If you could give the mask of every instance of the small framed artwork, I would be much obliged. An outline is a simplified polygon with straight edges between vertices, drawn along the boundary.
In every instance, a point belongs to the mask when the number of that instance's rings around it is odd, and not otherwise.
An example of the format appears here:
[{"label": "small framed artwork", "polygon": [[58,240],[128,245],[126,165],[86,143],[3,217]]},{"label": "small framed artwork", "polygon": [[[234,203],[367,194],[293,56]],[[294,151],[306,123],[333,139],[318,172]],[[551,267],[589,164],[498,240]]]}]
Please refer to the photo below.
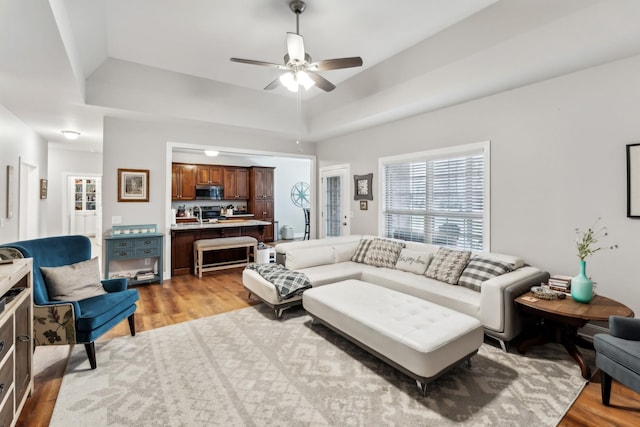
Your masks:
[{"label": "small framed artwork", "polygon": [[360,206],[360,210],[368,210],[368,201],[366,200],[362,200],[359,202]]},{"label": "small framed artwork", "polygon": [[48,180],[46,179],[40,179],[40,199],[45,199],[47,198],[48,188]]},{"label": "small framed artwork", "polygon": [[118,202],[149,202],[149,170],[131,169],[118,169]]},{"label": "small framed artwork", "polygon": [[372,187],[372,180],[373,174],[371,173],[366,175],[354,175],[354,200],[373,200]]},{"label": "small framed artwork", "polygon": [[626,145],[627,169],[627,217],[632,218],[640,218],[640,143],[630,144]]}]

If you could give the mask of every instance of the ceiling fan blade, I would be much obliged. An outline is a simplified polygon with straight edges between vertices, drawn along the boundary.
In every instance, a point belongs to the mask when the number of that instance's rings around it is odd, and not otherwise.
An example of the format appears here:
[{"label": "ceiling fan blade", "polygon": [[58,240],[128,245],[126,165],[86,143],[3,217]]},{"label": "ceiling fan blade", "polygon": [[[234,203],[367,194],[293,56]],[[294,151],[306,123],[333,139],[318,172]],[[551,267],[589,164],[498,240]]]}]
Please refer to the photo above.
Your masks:
[{"label": "ceiling fan blade", "polygon": [[314,81],[315,85],[319,88],[327,92],[329,92],[333,90],[336,86],[329,81],[323,77],[313,72],[309,71],[307,71],[307,73],[310,79]]},{"label": "ceiling fan blade", "polygon": [[272,90],[280,86],[281,86],[280,76],[270,83],[263,89],[266,90]]},{"label": "ceiling fan blade", "polygon": [[289,56],[290,60],[295,63],[303,63],[305,60],[305,54],[303,38],[300,34],[288,32],[287,35],[287,49]]},{"label": "ceiling fan blade", "polygon": [[324,71],[329,70],[341,69],[345,68],[358,67],[363,65],[363,61],[361,57],[348,57],[346,58],[339,58],[335,59],[321,60],[310,65],[309,68],[312,70]]},{"label": "ceiling fan blade", "polygon": [[231,61],[241,63],[253,65],[264,66],[274,68],[282,69],[286,69],[286,67],[282,65],[278,64],[261,61],[245,59],[237,58],[230,58]]}]

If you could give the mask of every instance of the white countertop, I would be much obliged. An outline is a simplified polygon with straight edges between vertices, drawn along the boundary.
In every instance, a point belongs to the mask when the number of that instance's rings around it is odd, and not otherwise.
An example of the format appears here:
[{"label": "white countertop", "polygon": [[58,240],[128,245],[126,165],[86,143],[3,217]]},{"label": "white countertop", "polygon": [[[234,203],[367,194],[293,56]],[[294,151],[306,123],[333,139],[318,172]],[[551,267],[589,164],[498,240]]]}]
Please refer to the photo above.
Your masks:
[{"label": "white countertop", "polygon": [[267,226],[272,224],[266,221],[256,220],[243,220],[235,219],[231,220],[227,219],[228,220],[221,220],[218,222],[208,222],[210,223],[205,222],[201,224],[196,222],[184,223],[179,224],[171,226],[171,230],[192,230],[212,228],[246,227],[247,226]]}]

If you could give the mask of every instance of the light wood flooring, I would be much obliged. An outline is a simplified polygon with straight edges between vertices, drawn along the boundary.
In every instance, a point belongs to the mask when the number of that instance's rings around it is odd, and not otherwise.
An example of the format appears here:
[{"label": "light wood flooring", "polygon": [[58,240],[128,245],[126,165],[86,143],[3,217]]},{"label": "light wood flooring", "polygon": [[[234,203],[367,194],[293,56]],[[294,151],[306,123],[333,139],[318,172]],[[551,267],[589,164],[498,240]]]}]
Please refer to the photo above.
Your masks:
[{"label": "light wood flooring", "polygon": [[[247,307],[256,303],[247,301],[247,293],[242,285],[240,268],[206,275],[200,280],[193,276],[181,276],[166,281],[161,285],[153,285],[139,286],[140,298],[136,315],[136,330],[139,332]],[[586,387],[562,421],[559,426],[640,426],[640,395],[614,382],[612,387],[611,408],[601,405],[600,394],[599,374]],[[35,391],[27,401],[16,426],[48,426],[58,393],[66,364],[66,356],[52,361],[50,365],[35,375]],[[129,335],[128,322],[124,321],[100,339],[108,339],[121,336]],[[98,369],[100,369],[100,354],[98,350],[97,357]],[[576,376],[581,374],[576,365]],[[40,357],[37,350],[34,358]]]}]

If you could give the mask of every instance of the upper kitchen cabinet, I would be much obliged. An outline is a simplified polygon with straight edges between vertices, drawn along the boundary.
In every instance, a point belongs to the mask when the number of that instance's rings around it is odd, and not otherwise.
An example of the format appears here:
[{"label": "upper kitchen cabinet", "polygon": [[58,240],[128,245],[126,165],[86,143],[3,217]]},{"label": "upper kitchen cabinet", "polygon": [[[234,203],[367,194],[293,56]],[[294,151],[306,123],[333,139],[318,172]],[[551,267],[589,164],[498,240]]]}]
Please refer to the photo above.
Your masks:
[{"label": "upper kitchen cabinet", "polygon": [[172,163],[172,200],[195,200],[196,172],[196,166],[188,164]]},{"label": "upper kitchen cabinet", "polygon": [[274,172],[273,168],[265,167],[253,167],[250,177],[250,181],[252,189],[251,197],[257,199],[273,199],[274,177]]},{"label": "upper kitchen cabinet", "polygon": [[239,167],[223,167],[223,176],[224,200],[241,199],[245,200],[249,199],[249,171],[247,168]]},{"label": "upper kitchen cabinet", "polygon": [[197,165],[196,174],[196,180],[198,185],[205,185],[209,184],[214,185],[223,185],[223,167],[215,165]]}]

